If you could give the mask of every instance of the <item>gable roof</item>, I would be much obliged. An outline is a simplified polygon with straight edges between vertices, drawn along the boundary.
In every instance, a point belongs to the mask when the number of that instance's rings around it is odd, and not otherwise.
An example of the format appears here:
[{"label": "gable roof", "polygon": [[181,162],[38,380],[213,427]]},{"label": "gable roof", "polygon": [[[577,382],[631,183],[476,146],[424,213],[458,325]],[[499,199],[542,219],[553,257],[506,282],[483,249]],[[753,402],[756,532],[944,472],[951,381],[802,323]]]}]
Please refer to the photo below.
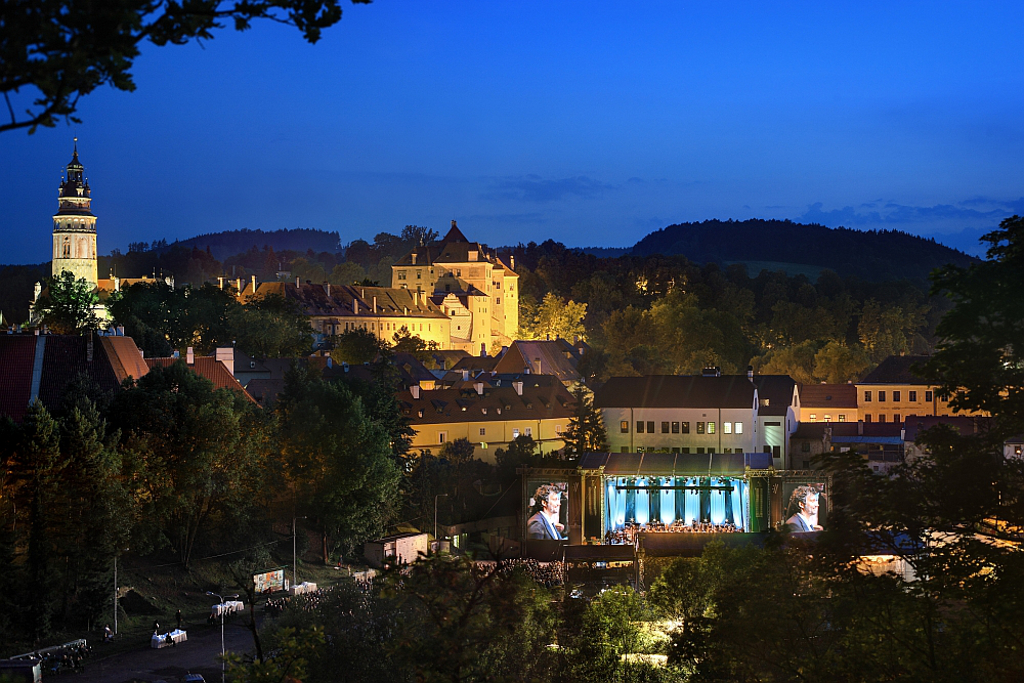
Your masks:
[{"label": "gable roof", "polygon": [[577,381],[582,378],[576,369],[577,358],[575,354],[575,348],[562,340],[533,340],[529,341],[514,341],[493,367],[495,373],[510,374],[528,372],[532,374],[554,375],[562,381]]},{"label": "gable roof", "polygon": [[671,376],[657,375],[642,377],[613,377],[595,392],[593,404],[597,408],[753,408],[755,385],[745,376]]},{"label": "gable roof", "polygon": [[514,420],[533,420],[572,417],[575,402],[571,394],[558,381],[544,384],[524,384],[521,396],[513,386],[491,386],[484,382],[481,391],[471,384],[464,384],[457,388],[419,391],[419,398],[414,398],[411,391],[399,392],[397,396],[402,411],[410,420],[412,425],[423,424],[441,424],[465,422],[496,422]]},{"label": "gable roof", "polygon": [[854,409],[858,408],[857,397],[857,387],[852,384],[801,384],[800,389],[800,402],[802,408],[818,408],[822,409],[839,408]]},{"label": "gable roof", "polygon": [[797,383],[787,375],[756,375],[752,381],[756,384],[759,403],[758,414],[768,416],[786,416],[788,409],[794,404],[794,394]]},{"label": "gable roof", "polygon": [[99,340],[119,384],[129,378],[137,380],[149,372],[149,367],[146,363],[141,352],[130,337],[114,336],[102,336]]},{"label": "gable roof", "polygon": [[[256,402],[253,398],[230,372],[222,362],[211,356],[196,356],[192,364],[186,366],[194,373],[212,382],[215,389],[228,389],[239,392],[252,402]],[[168,367],[183,359],[171,357],[149,358],[145,359],[149,368],[159,366]]]},{"label": "gable roof", "polygon": [[928,385],[928,382],[914,373],[911,368],[913,364],[922,363],[928,360],[929,356],[923,355],[909,355],[905,356],[889,356],[857,384],[907,384]]}]

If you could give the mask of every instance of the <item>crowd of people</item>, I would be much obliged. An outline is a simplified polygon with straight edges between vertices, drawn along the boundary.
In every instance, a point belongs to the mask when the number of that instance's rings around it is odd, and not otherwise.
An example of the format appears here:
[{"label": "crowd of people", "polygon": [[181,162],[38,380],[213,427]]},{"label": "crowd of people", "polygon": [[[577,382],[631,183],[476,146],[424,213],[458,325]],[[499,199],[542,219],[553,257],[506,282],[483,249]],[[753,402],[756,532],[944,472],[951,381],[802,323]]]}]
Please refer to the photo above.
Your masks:
[{"label": "crowd of people", "polygon": [[608,530],[603,541],[607,544],[635,544],[637,535],[641,533],[734,533],[742,531],[732,522],[715,523],[694,521],[689,525],[680,520],[676,520],[669,524],[658,521],[642,524],[634,522],[627,522],[617,529]]},{"label": "crowd of people", "polygon": [[476,561],[477,569],[487,572],[496,569],[503,573],[510,573],[516,571],[522,571],[532,578],[535,582],[548,588],[559,586],[565,581],[565,567],[563,562],[559,561],[542,562],[528,558],[512,558],[503,560],[499,564],[492,561]]},{"label": "crowd of people", "polygon": [[69,672],[82,673],[85,669],[85,659],[92,654],[92,648],[83,642],[80,644],[68,645],[64,647],[33,656],[30,661],[40,663],[44,671],[52,675]]}]

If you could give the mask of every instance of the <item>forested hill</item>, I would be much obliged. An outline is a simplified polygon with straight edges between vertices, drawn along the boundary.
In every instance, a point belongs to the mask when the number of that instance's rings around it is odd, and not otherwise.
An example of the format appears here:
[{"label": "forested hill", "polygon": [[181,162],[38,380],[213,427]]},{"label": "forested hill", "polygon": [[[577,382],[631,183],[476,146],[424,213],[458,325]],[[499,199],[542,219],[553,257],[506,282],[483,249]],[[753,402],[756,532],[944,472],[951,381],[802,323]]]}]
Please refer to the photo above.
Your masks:
[{"label": "forested hill", "polygon": [[710,220],[698,223],[675,224],[649,234],[633,247],[632,253],[637,256],[680,254],[695,263],[771,262],[805,265],[832,269],[843,276],[855,276],[870,282],[906,278],[924,280],[935,268],[948,264],[964,266],[976,261],[973,257],[929,239],[898,231],[864,231],[774,220],[751,219],[743,221]]},{"label": "forested hill", "polygon": [[214,259],[223,260],[234,255],[247,252],[253,247],[261,250],[267,245],[275,251],[291,250],[305,252],[310,249],[317,253],[321,252],[336,253],[341,249],[339,233],[320,230],[297,228],[269,231],[245,229],[201,235],[175,243],[188,248],[195,247],[204,251],[208,248]]}]

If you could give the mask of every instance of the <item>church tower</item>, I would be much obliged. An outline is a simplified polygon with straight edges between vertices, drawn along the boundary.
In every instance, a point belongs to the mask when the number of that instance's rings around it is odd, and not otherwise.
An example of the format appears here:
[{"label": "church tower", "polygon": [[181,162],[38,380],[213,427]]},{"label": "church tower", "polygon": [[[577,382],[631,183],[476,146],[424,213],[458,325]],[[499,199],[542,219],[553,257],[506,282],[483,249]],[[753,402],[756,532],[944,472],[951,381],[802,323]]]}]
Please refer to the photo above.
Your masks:
[{"label": "church tower", "polygon": [[52,276],[57,279],[64,270],[73,273],[77,279],[84,279],[94,287],[97,285],[96,218],[91,211],[91,192],[77,153],[77,138],[75,138],[74,156],[66,168],[66,175],[59,188],[59,205],[57,214],[53,216],[53,227]]}]

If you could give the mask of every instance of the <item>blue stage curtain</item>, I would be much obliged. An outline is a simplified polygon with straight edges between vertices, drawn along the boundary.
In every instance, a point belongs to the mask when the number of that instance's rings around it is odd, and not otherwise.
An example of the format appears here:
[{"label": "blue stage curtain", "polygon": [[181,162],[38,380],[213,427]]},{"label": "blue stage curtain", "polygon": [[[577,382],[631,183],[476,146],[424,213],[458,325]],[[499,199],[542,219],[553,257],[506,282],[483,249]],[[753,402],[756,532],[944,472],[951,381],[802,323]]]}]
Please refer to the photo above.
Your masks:
[{"label": "blue stage curtain", "polygon": [[[662,500],[660,487],[649,489],[650,511],[650,522],[661,521],[661,502]],[[649,486],[658,487],[662,485],[662,478],[653,478],[648,480]]]},{"label": "blue stage curtain", "polygon": [[[649,489],[638,488],[635,493],[636,497],[635,507],[636,511],[635,521],[639,524],[647,524],[650,520],[650,500]],[[646,486],[650,479],[641,478],[636,481],[636,486],[641,487]]]},{"label": "blue stage curtain", "polygon": [[[724,521],[727,523],[734,524],[733,505],[732,500],[734,497],[734,489],[731,488],[723,492],[725,510]],[[731,479],[723,479],[722,482],[724,485],[733,486],[735,481]]]},{"label": "blue stage curtain", "polygon": [[709,522],[711,518],[711,500],[710,491],[705,487],[709,485],[709,478],[703,478],[699,480],[702,487],[699,492],[700,500],[700,510],[699,521],[704,522]]},{"label": "blue stage curtain", "polygon": [[[625,522],[636,522],[636,490],[632,488],[626,490],[625,503]],[[626,479],[626,486],[634,486],[636,482],[634,479]]]}]

